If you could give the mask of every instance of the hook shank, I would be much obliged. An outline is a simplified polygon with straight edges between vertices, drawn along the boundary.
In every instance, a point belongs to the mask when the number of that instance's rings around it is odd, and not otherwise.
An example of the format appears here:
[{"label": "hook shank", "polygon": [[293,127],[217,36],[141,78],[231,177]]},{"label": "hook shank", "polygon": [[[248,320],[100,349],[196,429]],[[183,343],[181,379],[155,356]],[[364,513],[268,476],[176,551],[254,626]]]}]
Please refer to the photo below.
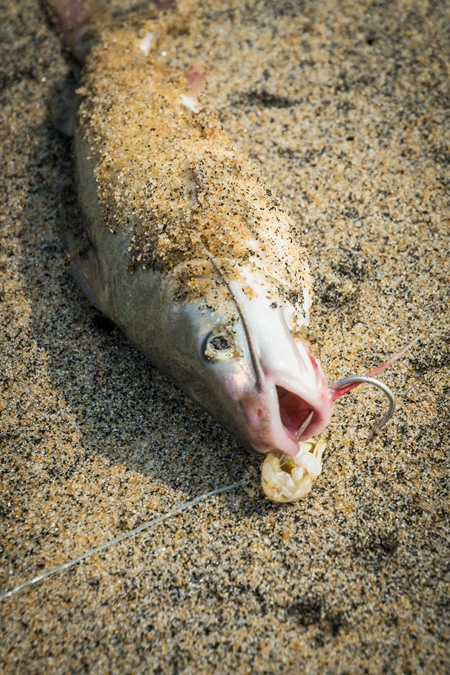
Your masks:
[{"label": "hook shank", "polygon": [[377,423],[372,428],[366,442],[366,446],[374,437],[386,424],[390,420],[394,413],[396,405],[396,401],[395,396],[391,389],[384,383],[372,377],[366,376],[351,376],[338,381],[338,382],[332,386],[332,390],[337,391],[348,386],[350,384],[354,384],[367,383],[377,387],[383,391],[388,399],[389,403],[389,407],[387,411]]}]

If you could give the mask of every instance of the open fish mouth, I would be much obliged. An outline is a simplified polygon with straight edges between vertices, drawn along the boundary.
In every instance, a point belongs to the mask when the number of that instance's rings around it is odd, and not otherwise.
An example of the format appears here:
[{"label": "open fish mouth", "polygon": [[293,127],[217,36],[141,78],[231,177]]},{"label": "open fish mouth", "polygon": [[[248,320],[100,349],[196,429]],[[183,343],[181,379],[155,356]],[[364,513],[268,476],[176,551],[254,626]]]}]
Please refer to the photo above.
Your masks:
[{"label": "open fish mouth", "polygon": [[[291,389],[285,378],[279,377],[278,383],[271,378],[267,380],[261,397],[250,396],[241,400],[241,405],[247,420],[246,427],[246,436],[253,448],[261,453],[276,452],[293,457],[299,453],[299,444],[321,432],[328,422],[331,412],[332,402],[326,390],[318,395],[310,397],[309,401],[301,396],[301,388],[293,385]],[[285,379],[281,384],[280,379]]]},{"label": "open fish mouth", "polygon": [[310,404],[293,392],[288,390],[281,386],[276,385],[276,389],[278,400],[279,411],[281,422],[286,433],[292,440],[298,443],[304,438],[309,438],[310,434],[308,429],[314,420],[315,411]]},{"label": "open fish mouth", "polygon": [[246,424],[247,437],[254,449],[263,453],[276,452],[293,457],[299,453],[299,444],[320,433],[328,423],[331,415],[333,401],[328,384],[318,362],[305,348],[299,359],[294,351],[295,358],[288,362],[289,351],[284,353],[284,358],[271,368],[263,364],[263,382],[259,393],[254,392],[240,401],[247,419]]}]

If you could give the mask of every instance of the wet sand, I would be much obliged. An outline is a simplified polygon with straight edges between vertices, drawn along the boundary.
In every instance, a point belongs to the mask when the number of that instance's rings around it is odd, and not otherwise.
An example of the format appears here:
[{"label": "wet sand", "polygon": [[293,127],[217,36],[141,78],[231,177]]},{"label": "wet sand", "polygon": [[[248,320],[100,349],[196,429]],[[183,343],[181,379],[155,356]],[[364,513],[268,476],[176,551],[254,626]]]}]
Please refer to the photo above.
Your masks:
[{"label": "wet sand", "polygon": [[354,673],[445,673],[450,669],[448,607],[448,522],[449,296],[449,9],[441,2],[335,2],[181,3],[193,29],[180,39],[179,52],[167,56],[180,67],[199,59],[208,65],[208,92],[232,141],[262,166],[269,182],[296,221],[309,250],[315,293],[309,339],[331,382],[348,375],[366,373],[422,332],[425,338],[381,377],[398,395],[396,417],[368,448],[364,444],[371,425],[384,409],[384,401],[372,390],[356,390],[339,402],[325,435],[328,443],[323,472],[306,500],[285,506],[267,502],[258,483],[261,457],[248,454],[227,432],[149,365],[118,330],[89,304],[67,271],[72,251],[80,242],[81,220],[76,197],[70,142],[56,131],[52,121],[74,82],[73,65],[38,2],[5,2],[0,42],[2,190],[1,228],[2,464],[2,555],[0,591],[7,590],[212,489],[246,478],[246,486],[212,498],[1,602],[1,664],[4,673]]}]

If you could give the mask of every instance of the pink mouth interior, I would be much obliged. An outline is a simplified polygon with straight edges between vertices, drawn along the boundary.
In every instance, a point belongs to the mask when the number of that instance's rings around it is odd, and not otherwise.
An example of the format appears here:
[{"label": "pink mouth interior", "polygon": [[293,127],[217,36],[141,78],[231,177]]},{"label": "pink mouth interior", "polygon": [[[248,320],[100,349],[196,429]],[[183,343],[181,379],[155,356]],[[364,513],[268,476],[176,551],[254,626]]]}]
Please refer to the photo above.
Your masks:
[{"label": "pink mouth interior", "polygon": [[[278,385],[276,387],[278,398],[281,421],[287,433],[297,442],[297,434],[298,430],[306,419],[313,409],[302,398]],[[309,425],[313,422],[313,417]],[[303,437],[306,430],[302,434]]]}]

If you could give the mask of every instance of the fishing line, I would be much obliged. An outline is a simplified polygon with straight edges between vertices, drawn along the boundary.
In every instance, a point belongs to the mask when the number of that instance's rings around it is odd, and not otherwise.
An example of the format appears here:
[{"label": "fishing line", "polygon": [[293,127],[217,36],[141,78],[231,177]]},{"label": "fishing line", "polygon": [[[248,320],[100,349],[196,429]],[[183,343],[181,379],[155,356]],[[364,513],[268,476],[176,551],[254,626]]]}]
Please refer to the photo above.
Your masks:
[{"label": "fishing line", "polygon": [[0,601],[8,598],[15,594],[24,588],[35,584],[69,568],[89,558],[93,555],[97,553],[113,546],[145,530],[155,526],[167,519],[180,513],[208,498],[216,495],[234,490],[244,485],[245,480],[241,480],[229,485],[208,492],[180,505],[171,511],[147,522],[82,554],[60,565],[26,581],[12,589],[0,594]]}]

